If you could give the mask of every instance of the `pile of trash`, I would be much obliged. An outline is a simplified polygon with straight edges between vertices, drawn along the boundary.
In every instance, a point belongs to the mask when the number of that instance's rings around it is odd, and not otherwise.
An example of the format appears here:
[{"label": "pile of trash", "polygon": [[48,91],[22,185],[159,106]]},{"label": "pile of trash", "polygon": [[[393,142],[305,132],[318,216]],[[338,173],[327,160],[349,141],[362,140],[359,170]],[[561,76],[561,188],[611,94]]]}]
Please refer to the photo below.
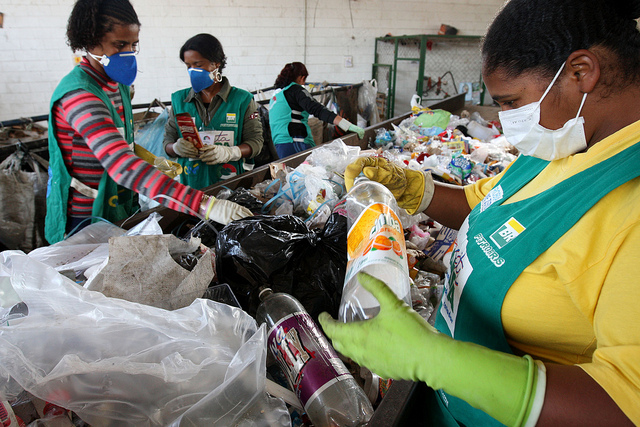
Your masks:
[{"label": "pile of trash", "polygon": [[[256,216],[233,222],[225,227],[210,221],[189,220],[172,230],[162,230],[157,212],[129,231],[106,223],[93,224],[58,244],[34,250],[27,255],[19,251],[0,252],[0,401],[17,403],[25,392],[76,413],[85,421],[98,424],[105,418],[122,425],[178,425],[182,423],[216,423],[250,425],[291,425],[295,417],[283,401],[269,396],[266,391],[274,385],[265,373],[266,331],[253,320],[258,302],[258,288],[266,283],[275,291],[293,294],[315,318],[324,310],[336,317],[347,263],[347,224],[343,203],[345,193],[344,172],[348,164],[361,155],[378,155],[407,168],[431,172],[435,180],[462,186],[501,172],[517,155],[500,134],[500,125],[464,111],[459,117],[446,111],[415,107],[411,116],[389,129],[379,129],[368,150],[347,145],[340,139],[313,149],[305,161],[294,169],[283,163],[270,163],[271,178],[249,189],[223,190],[216,195],[247,206]],[[398,213],[404,230],[414,309],[432,323],[442,294],[442,282],[446,268],[443,258],[455,239],[456,231],[442,226],[423,213],[411,215],[401,208]],[[384,396],[373,393],[372,403]]]},{"label": "pile of trash", "polygon": [[412,169],[430,171],[435,178],[448,183],[462,185],[468,184],[489,176],[493,176],[499,173],[516,158],[517,152],[501,134],[500,122],[485,121],[478,112],[470,113],[464,110],[459,117],[441,109],[432,110],[420,107],[414,107],[411,116],[407,118],[397,125],[392,125],[393,129],[378,129],[373,146],[385,152],[387,157]]}]

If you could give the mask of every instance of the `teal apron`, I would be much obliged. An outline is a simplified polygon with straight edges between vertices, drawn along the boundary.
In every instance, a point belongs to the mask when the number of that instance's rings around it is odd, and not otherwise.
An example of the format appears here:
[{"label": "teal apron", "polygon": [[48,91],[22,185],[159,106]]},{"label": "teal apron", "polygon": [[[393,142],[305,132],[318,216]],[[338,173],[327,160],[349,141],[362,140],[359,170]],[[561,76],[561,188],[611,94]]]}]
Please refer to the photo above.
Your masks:
[{"label": "teal apron", "polygon": [[[285,91],[298,83],[292,82],[271,98],[269,108],[269,122],[274,145],[285,144],[289,144],[295,142],[289,131],[289,126],[292,121],[293,110],[287,101],[285,95]],[[301,116],[300,122],[306,127],[306,136],[303,141],[309,148],[315,146],[311,129],[308,124],[308,119],[310,114],[303,110],[294,112]]]},{"label": "teal apron", "polygon": [[[50,107],[48,135],[49,161],[49,178],[47,194],[47,210],[45,220],[45,236],[50,245],[63,240],[66,227],[69,191],[71,183],[71,177],[64,163],[61,151],[56,138],[52,112],[54,104],[69,92],[79,89],[83,89],[97,96],[108,108],[115,126],[124,129],[125,139],[129,144],[133,144],[133,118],[129,87],[120,84],[119,89],[122,99],[125,117],[124,124],[102,87],[90,76],[78,66],[62,79],[56,88],[51,98]],[[117,184],[107,173],[103,172],[98,189],[98,194],[92,206],[92,216],[103,218],[112,222],[117,222],[134,214],[139,209],[137,193]]]},{"label": "teal apron", "polygon": [[[187,112],[195,119],[195,125],[198,130],[210,130],[223,133],[233,131],[233,140],[222,142],[213,142],[218,145],[234,146],[241,145],[241,136],[245,112],[253,98],[253,94],[238,88],[232,87],[226,101],[221,103],[210,122],[205,127],[194,102],[184,102],[191,89],[183,89],[172,94],[172,109],[175,114]],[[196,189],[201,189],[209,186],[221,180],[226,179],[244,172],[244,160],[232,161],[224,164],[208,165],[199,159],[193,159],[178,157],[176,161],[183,166],[183,170],[180,176],[181,183]],[[179,136],[183,136],[178,126]]]},{"label": "teal apron", "polygon": [[[546,161],[527,156],[520,156],[499,182],[472,211],[460,229],[445,282],[445,288],[435,325],[437,329],[461,341],[473,342],[501,352],[513,354],[502,328],[501,310],[505,295],[522,271],[558,240],[592,207],[603,197],[617,187],[640,175],[637,160],[640,156],[640,142],[622,152],[563,181],[536,196],[510,204],[503,204],[534,178],[548,165]],[[437,403],[430,401],[431,416],[438,421],[436,425],[497,426],[502,425],[485,413],[470,406],[464,401],[437,389],[435,396]]]}]

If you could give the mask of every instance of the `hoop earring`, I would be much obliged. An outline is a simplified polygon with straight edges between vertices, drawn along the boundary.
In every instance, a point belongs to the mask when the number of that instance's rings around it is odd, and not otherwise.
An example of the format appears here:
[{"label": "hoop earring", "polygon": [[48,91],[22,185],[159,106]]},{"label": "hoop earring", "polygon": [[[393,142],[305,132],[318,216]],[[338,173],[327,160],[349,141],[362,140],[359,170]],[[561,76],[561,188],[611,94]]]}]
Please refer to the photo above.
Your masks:
[{"label": "hoop earring", "polygon": [[214,82],[217,83],[222,81],[222,77],[221,74],[217,68],[213,73],[214,73]]}]

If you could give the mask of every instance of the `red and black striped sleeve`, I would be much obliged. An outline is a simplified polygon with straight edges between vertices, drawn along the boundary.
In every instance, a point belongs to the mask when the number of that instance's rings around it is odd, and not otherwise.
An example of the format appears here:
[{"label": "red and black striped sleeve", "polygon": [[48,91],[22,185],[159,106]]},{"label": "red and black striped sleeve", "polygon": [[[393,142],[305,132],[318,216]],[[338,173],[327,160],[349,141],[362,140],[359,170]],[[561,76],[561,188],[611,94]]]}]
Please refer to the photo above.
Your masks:
[{"label": "red and black striped sleeve", "polygon": [[[187,207],[197,212],[204,193],[200,191],[181,184],[167,176],[135,155],[121,135],[114,123],[107,107],[96,95],[82,89],[67,93],[56,105],[57,121],[64,120],[75,133],[81,137],[102,167],[116,183],[148,197],[174,210],[181,212],[188,212]],[[167,196],[176,201],[165,198],[154,199],[159,195]],[[61,144],[65,144],[64,137],[59,139]],[[59,137],[61,128],[58,124],[57,132]]]}]

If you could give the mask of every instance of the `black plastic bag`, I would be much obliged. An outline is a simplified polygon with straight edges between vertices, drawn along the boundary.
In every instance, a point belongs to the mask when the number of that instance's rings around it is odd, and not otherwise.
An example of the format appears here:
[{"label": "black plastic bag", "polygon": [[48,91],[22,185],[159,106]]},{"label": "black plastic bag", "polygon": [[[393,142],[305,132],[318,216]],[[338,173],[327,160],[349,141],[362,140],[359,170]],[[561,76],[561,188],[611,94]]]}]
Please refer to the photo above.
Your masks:
[{"label": "black plastic bag", "polygon": [[[184,240],[188,240],[192,237],[197,237],[201,239],[201,243],[208,247],[214,247],[219,230],[225,226],[218,223],[213,220],[203,221],[202,220],[196,223],[196,219],[191,218],[181,225],[189,230],[185,233],[175,233]],[[240,187],[232,191],[229,189],[224,189],[216,196],[239,204],[255,213],[260,213],[262,209],[263,203],[245,188]]]},{"label": "black plastic bag", "polygon": [[228,196],[227,200],[241,205],[249,209],[254,213],[260,213],[262,209],[264,203],[255,196],[248,190],[244,188],[240,187],[236,189]]},{"label": "black plastic bag", "polygon": [[219,282],[229,284],[243,309],[254,317],[259,304],[258,291],[260,286],[268,285],[276,292],[284,292],[290,294],[300,301],[314,319],[324,310],[337,317],[346,268],[346,219],[337,213],[332,215],[322,231],[311,231],[301,219],[292,215],[269,216],[256,216],[232,222],[219,233],[216,245],[217,274]]}]

